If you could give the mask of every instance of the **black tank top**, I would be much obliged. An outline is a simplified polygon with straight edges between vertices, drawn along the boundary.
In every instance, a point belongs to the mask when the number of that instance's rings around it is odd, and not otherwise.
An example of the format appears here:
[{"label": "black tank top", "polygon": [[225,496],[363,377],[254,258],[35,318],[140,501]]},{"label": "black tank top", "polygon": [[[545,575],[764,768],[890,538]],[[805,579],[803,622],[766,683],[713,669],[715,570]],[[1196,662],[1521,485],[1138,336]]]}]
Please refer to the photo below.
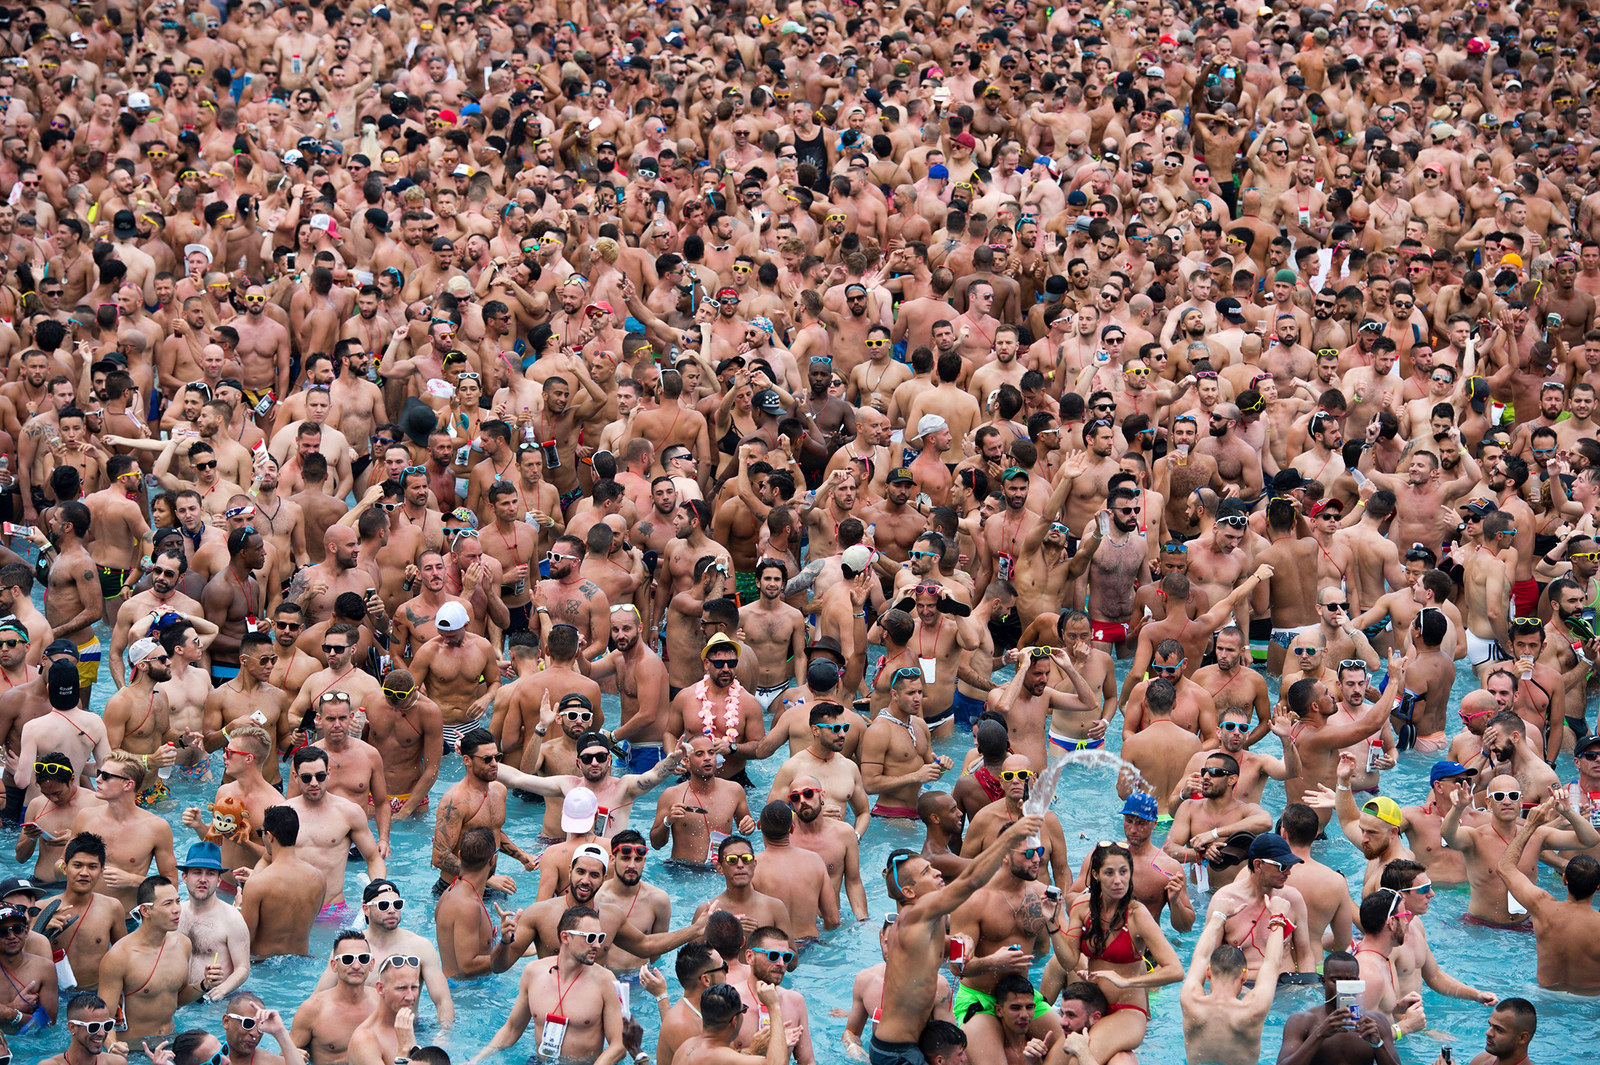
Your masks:
[{"label": "black tank top", "polygon": [[809,140],[801,138],[796,132],[794,139],[797,164],[809,161],[817,168],[818,176],[812,187],[820,191],[826,191],[830,179],[827,154],[825,143],[826,131],[819,127],[815,136]]}]

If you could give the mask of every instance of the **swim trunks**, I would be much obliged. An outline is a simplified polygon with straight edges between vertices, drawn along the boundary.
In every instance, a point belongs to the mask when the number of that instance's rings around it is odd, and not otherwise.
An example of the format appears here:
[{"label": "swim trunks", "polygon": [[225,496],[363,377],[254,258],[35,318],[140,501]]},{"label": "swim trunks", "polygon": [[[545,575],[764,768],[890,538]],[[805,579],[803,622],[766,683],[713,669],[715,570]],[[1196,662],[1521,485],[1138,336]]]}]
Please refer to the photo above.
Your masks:
[{"label": "swim trunks", "polygon": [[346,926],[350,924],[357,911],[342,899],[336,902],[325,905],[319,913],[316,919],[316,924]]},{"label": "swim trunks", "polygon": [[1535,614],[1539,593],[1538,583],[1531,579],[1515,581],[1512,585],[1512,598],[1518,617],[1531,616]]},{"label": "swim trunks", "polygon": [[1088,739],[1076,739],[1062,736],[1051,730],[1048,734],[1050,742],[1066,751],[1082,751],[1099,749],[1105,746],[1104,738],[1098,740]]},{"label": "swim trunks", "polygon": [[647,773],[665,758],[663,743],[634,743],[629,746],[626,763],[630,773],[637,774]]},{"label": "swim trunks", "polygon": [[120,569],[97,565],[97,569],[103,598],[107,600],[118,598],[127,586],[130,569]]},{"label": "swim trunks", "polygon": [[239,672],[239,666],[213,662],[210,667],[210,674],[213,687],[219,687],[237,677]]},{"label": "swim trunks", "polygon": [[1273,627],[1270,636],[1270,642],[1278,645],[1287,651],[1290,647],[1294,638],[1298,635],[1309,633],[1319,629],[1318,623],[1294,627]]},{"label": "swim trunks", "polygon": [[868,1045],[868,1056],[870,1065],[929,1065],[915,1042],[892,1042],[880,1040],[875,1033],[870,1037]]},{"label": "swim trunks", "polygon": [[1128,625],[1125,623],[1091,620],[1091,633],[1094,640],[1099,642],[1111,644],[1119,644],[1125,642],[1128,634]]},{"label": "swim trunks", "polygon": [[953,703],[942,710],[932,714],[924,714],[924,719],[930,731],[953,719],[955,711]]},{"label": "swim trunks", "polygon": [[1439,732],[1433,734],[1417,737],[1414,744],[1414,749],[1419,752],[1426,753],[1437,753],[1445,751],[1448,747],[1448,741],[1444,732]]},{"label": "swim trunks", "polygon": [[757,686],[754,693],[764,712],[770,710],[773,700],[789,688],[790,682],[786,680],[783,684],[771,687]]},{"label": "swim trunks", "polygon": [[737,602],[743,606],[757,602],[760,597],[759,583],[756,573],[735,571]]},{"label": "swim trunks", "polygon": [[136,797],[136,805],[142,808],[147,808],[170,797],[170,793],[164,781],[158,776],[153,775],[144,788]]},{"label": "swim trunks", "polygon": [[880,804],[875,804],[871,809],[871,816],[889,819],[900,819],[915,820],[917,816],[915,809],[911,808],[894,806],[887,806]]},{"label": "swim trunks", "polygon": [[1474,667],[1488,663],[1506,661],[1508,657],[1495,640],[1479,637],[1468,629],[1464,634],[1466,639],[1469,663]]},{"label": "swim trunks", "polygon": [[[411,797],[410,793],[389,796],[389,805],[392,813],[397,814]],[[413,812],[420,814],[426,812],[429,807],[429,799],[425,797]],[[373,797],[369,791],[366,798],[366,804],[369,810],[374,808]]]},{"label": "swim trunks", "polygon": [[180,780],[194,784],[210,782],[211,778],[209,760],[202,760],[191,766],[174,765],[173,770]]},{"label": "swim trunks", "polygon": [[[959,983],[954,993],[952,1001],[952,1012],[960,1024],[964,1024],[975,1013],[995,1013],[996,1003],[995,996]],[[1035,990],[1034,994],[1035,1018],[1050,1011],[1050,1004]]]},{"label": "swim trunks", "polygon": [[952,710],[954,711],[957,729],[970,730],[972,724],[976,719],[986,708],[986,701],[964,694],[958,689],[953,694]]},{"label": "swim trunks", "polygon": [[516,606],[508,607],[509,619],[506,630],[507,634],[528,631],[533,607],[531,602]]},{"label": "swim trunks", "polygon": [[1462,915],[1462,922],[1469,925],[1503,931],[1534,932],[1534,927],[1530,916],[1517,924],[1501,924],[1469,913]]},{"label": "swim trunks", "polygon": [[81,686],[85,689],[92,687],[98,677],[101,659],[101,646],[97,638],[91,634],[86,641],[77,645],[79,654],[78,671]]}]

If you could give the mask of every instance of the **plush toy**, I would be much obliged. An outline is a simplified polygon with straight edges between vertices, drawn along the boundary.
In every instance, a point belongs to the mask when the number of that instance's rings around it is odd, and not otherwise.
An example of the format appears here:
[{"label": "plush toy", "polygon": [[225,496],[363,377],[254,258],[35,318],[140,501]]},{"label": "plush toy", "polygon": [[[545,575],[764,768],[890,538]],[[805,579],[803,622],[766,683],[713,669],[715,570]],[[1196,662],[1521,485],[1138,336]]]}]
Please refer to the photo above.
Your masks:
[{"label": "plush toy", "polygon": [[218,843],[225,839],[241,845],[248,841],[252,834],[248,811],[241,800],[234,796],[229,796],[208,805],[212,813],[212,819],[209,826],[203,834],[203,838]]}]

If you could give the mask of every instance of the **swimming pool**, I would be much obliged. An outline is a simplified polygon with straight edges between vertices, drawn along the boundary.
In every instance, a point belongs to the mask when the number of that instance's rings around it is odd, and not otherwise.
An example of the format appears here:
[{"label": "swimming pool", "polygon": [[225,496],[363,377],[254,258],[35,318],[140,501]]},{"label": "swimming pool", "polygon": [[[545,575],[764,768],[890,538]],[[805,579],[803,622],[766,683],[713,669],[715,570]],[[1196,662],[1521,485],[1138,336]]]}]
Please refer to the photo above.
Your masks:
[{"label": "swimming pool", "polygon": [[[1464,927],[1467,889],[1441,887],[1425,920],[1434,952],[1447,972],[1505,998],[1514,995],[1531,999],[1539,1010],[1539,1031],[1530,1050],[1533,1058],[1561,1058],[1591,1028],[1597,1015],[1595,1000],[1546,992],[1537,987],[1532,935]],[[818,1061],[847,1062],[840,1042],[854,973],[880,960],[877,933],[881,917],[891,909],[880,874],[888,853],[897,846],[921,847],[922,829],[904,822],[875,822],[863,844],[861,866],[873,919],[847,923],[803,952],[800,964],[785,982],[807,998]],[[474,981],[458,981],[455,993],[457,1024],[441,1034],[426,1001],[420,1008],[418,1039],[442,1045],[461,1063],[486,1044],[505,1018],[516,993],[522,963],[509,972]],[[1093,840],[1121,837],[1114,769],[1068,767],[1052,807],[1063,823],[1073,870],[1079,867]],[[1427,1029],[1399,1044],[1402,1061],[1431,1064],[1441,1045],[1457,1045],[1460,1063],[1481,1050],[1487,1009],[1465,1001],[1445,998],[1424,987]],[[431,820],[411,820],[393,825],[388,873],[407,897],[404,926],[431,938]],[[286,1023],[321,975],[336,929],[319,926],[312,935],[313,958],[275,958],[257,966],[246,986],[285,1014]],[[1152,993],[1152,1021],[1140,1058],[1150,1065],[1181,1065],[1184,1060],[1177,985]],[[685,922],[697,903],[721,889],[721,877],[652,859],[645,876],[674,899],[674,926]],[[1399,767],[1384,774],[1383,793],[1409,805],[1425,793],[1430,756],[1402,754]],[[1263,1037],[1263,1061],[1276,1059],[1284,1019],[1318,999],[1318,987],[1282,990]],[[173,796],[155,809],[173,824],[179,857],[195,836],[179,824],[183,808],[210,800],[191,786],[173,780]],[[1359,881],[1365,859],[1340,835],[1313,848],[1313,856]],[[10,1040],[19,1063],[59,1052],[67,1040],[64,1024],[46,1032]],[[531,852],[543,811],[542,806],[510,802],[508,832]],[[200,1026],[220,1035],[223,1005],[198,1003],[179,1011],[178,1030]],[[758,812],[782,758],[751,764],[753,810]],[[498,869],[518,881],[517,903],[531,903],[538,876],[505,859]],[[1186,967],[1204,921],[1204,899],[1196,899],[1201,918],[1190,933],[1172,937]],[[652,1048],[656,1006],[638,993],[633,1002]],[[435,798],[462,775],[459,757],[449,757],[434,790]],[[647,827],[654,817],[654,796],[645,796],[634,806],[633,827]],[[491,1061],[520,1062],[533,1056],[532,1035]],[[960,736],[935,746],[958,761],[970,742]],[[93,693],[97,710],[114,689],[104,668]],[[1460,668],[1452,700],[1477,686],[1469,671]],[[1284,802],[1280,785],[1268,789],[1268,807],[1276,814]],[[1544,869],[1540,883],[1560,896],[1557,876]],[[674,1000],[679,992],[669,961],[661,965]],[[608,721],[618,720],[618,697],[605,696]],[[1562,756],[1561,779],[1573,779],[1571,756]],[[1269,734],[1260,749],[1276,750],[1278,740]],[[1113,728],[1110,749],[1120,749],[1120,729]],[[949,774],[937,787],[947,790],[954,782]],[[220,758],[213,756],[213,772],[220,777]],[[1461,726],[1450,714],[1451,735]]]}]

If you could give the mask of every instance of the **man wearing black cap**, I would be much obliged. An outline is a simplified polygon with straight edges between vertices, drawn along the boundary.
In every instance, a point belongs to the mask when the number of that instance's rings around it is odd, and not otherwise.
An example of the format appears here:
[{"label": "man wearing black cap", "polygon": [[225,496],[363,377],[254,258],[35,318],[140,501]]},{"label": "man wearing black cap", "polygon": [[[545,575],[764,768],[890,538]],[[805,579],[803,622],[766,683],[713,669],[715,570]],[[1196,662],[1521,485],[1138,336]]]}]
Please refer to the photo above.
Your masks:
[{"label": "man wearing black cap", "polygon": [[79,667],[69,661],[55,661],[48,669],[46,685],[51,712],[31,719],[21,728],[18,762],[14,777],[17,786],[28,789],[34,782],[36,756],[40,752],[52,751],[65,754],[71,765],[78,767],[85,783],[89,778],[90,766],[103,767],[112,750],[102,716],[80,708]]},{"label": "man wearing black cap", "polygon": [[1255,836],[1243,857],[1247,863],[1242,875],[1213,895],[1210,906],[1230,915],[1224,924],[1222,941],[1237,946],[1244,952],[1248,973],[1252,979],[1261,965],[1266,938],[1264,925],[1269,918],[1268,900],[1275,897],[1287,899],[1290,926],[1286,948],[1290,956],[1282,966],[1285,972],[1315,972],[1321,949],[1313,949],[1307,929],[1309,920],[1304,899],[1296,889],[1286,885],[1287,870],[1301,861],[1281,836],[1270,831]]}]

